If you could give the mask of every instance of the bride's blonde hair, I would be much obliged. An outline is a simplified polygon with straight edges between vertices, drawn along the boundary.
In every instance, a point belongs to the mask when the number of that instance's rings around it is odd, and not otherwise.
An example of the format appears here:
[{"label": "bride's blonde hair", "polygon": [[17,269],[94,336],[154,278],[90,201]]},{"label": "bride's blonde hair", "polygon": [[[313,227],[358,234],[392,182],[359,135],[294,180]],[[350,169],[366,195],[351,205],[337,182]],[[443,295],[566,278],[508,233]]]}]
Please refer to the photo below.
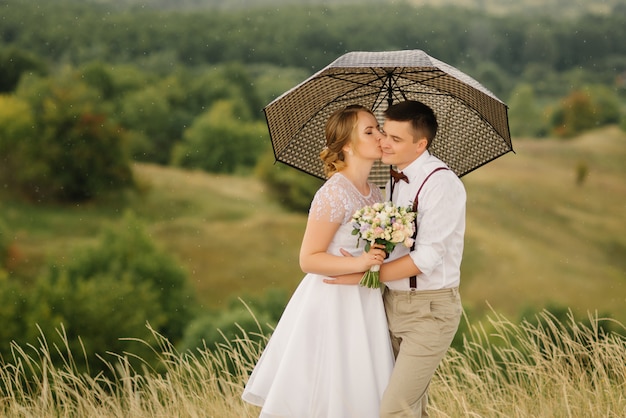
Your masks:
[{"label": "bride's blonde hair", "polygon": [[320,153],[320,157],[323,161],[325,174],[328,178],[346,166],[343,148],[350,142],[354,141],[356,137],[355,130],[358,120],[358,112],[364,111],[374,115],[370,110],[361,105],[350,105],[334,112],[329,118],[325,127],[325,131],[326,145]]}]

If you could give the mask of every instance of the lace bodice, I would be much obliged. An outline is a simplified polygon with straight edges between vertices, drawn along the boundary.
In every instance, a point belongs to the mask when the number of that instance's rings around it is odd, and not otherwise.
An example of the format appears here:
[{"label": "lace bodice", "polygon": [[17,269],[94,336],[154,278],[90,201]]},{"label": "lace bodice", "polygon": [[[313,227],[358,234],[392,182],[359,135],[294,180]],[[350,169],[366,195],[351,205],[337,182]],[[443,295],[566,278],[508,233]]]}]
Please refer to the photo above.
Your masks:
[{"label": "lace bodice", "polygon": [[340,255],[339,248],[343,248],[354,254],[360,253],[363,249],[362,242],[357,249],[357,238],[352,233],[351,217],[359,208],[383,201],[382,191],[375,185],[370,182],[370,192],[368,196],[363,196],[348,179],[340,173],[336,173],[318,190],[313,199],[309,213],[309,217],[315,220],[341,223],[341,225],[329,247],[328,252],[333,254]]}]

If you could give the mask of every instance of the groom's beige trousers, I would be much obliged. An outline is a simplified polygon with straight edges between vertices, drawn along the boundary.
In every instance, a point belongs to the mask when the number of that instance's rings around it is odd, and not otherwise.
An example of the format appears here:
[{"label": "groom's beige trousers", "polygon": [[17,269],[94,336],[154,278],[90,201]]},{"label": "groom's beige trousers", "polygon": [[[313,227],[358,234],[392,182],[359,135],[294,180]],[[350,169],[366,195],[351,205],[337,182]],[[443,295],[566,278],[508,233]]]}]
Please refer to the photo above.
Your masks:
[{"label": "groom's beige trousers", "polygon": [[456,333],[462,313],[461,299],[457,288],[427,291],[396,291],[385,288],[384,301],[396,361],[390,381],[383,395],[381,406],[381,418],[402,417],[428,417],[427,408],[427,389],[438,365],[445,355]]}]

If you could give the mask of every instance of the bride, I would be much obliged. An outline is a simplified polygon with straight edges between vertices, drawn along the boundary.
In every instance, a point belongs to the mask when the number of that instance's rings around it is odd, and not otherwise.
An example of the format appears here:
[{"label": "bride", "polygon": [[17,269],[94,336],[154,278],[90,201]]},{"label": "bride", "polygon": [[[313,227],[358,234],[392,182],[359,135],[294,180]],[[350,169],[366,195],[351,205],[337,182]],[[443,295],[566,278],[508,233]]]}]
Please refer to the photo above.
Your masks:
[{"label": "bride", "polygon": [[[379,142],[383,135],[373,113],[361,105],[352,105],[333,113],[326,124],[326,146],[320,154],[328,179],[313,198],[300,251],[300,266],[306,274],[292,296],[267,345],[250,376],[241,397],[246,401],[262,407],[260,417],[323,418],[378,418],[379,404],[393,367],[394,360],[380,290],[358,286],[332,286],[322,282],[330,276],[366,271],[372,266],[382,264],[385,255],[382,250],[373,248],[368,252],[363,252],[363,242],[357,247],[357,238],[352,233],[351,216],[361,207],[383,201],[381,190],[367,179],[373,163],[382,157]],[[339,248],[349,250],[354,257],[343,257]]]}]

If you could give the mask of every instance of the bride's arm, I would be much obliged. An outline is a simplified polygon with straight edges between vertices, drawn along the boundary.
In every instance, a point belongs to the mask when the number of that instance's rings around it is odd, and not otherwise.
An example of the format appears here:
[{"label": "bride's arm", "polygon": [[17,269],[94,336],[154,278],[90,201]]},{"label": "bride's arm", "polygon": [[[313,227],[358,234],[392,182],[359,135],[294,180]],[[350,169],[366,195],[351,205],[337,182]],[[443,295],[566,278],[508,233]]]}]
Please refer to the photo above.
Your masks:
[{"label": "bride's arm", "polygon": [[[379,279],[382,283],[401,279],[412,276],[416,276],[422,273],[420,269],[415,265],[410,255],[406,255],[392,261],[388,262],[381,266]],[[342,274],[328,279],[324,279],[324,283],[341,285],[344,284],[358,284],[362,277],[362,273],[355,274]],[[342,251],[343,255],[350,259],[349,253]]]},{"label": "bride's arm", "polygon": [[371,249],[369,253],[363,252],[360,256],[354,257],[335,256],[326,252],[335,234],[340,227],[340,223],[331,222],[324,220],[319,220],[309,217],[303,239],[301,247],[299,260],[301,269],[306,273],[311,273],[329,276],[333,276],[365,271],[374,265],[380,265],[384,260],[384,251],[377,249]]}]

